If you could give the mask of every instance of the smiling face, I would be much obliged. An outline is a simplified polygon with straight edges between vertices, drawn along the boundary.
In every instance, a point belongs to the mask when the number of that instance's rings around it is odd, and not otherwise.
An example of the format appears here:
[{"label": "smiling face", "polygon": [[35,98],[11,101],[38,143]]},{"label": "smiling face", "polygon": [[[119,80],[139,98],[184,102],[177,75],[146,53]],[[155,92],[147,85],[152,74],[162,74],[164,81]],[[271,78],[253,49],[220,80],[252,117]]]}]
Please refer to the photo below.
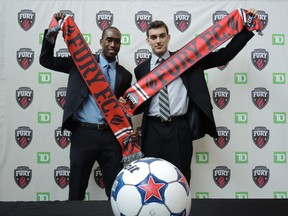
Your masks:
[{"label": "smiling face", "polygon": [[115,28],[109,28],[105,30],[104,31],[102,37],[100,40],[100,44],[102,47],[102,53],[105,59],[109,62],[114,61],[116,56],[118,53],[120,49],[121,43],[121,34],[119,30]]},{"label": "smiling face", "polygon": [[170,36],[167,32],[166,28],[164,27],[160,27],[158,28],[152,28],[149,30],[148,31],[148,36],[146,40],[149,46],[151,46],[152,52],[159,57],[163,56],[164,54],[168,49],[168,45],[170,40]]}]

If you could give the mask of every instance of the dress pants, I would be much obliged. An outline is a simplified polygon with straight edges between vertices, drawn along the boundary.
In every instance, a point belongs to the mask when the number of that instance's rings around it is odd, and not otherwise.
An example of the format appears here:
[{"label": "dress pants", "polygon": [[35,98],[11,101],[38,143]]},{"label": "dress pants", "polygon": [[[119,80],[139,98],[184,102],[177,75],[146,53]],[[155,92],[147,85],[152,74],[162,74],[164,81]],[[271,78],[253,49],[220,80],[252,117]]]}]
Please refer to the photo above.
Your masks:
[{"label": "dress pants", "polygon": [[177,120],[170,122],[162,122],[153,118],[147,117],[143,136],[142,145],[142,151],[145,157],[152,157],[161,158],[171,163],[179,169],[185,177],[189,185],[190,184],[191,172],[191,163],[193,151],[192,140],[190,129],[188,124],[187,119],[183,119]]},{"label": "dress pants", "polygon": [[88,186],[89,178],[95,161],[97,161],[101,169],[105,186],[105,191],[109,200],[110,198],[111,188],[116,177],[123,167],[122,158],[122,150],[119,143],[110,128],[106,129],[98,130],[97,128],[80,126],[78,125],[72,130],[70,154],[70,168],[69,191],[69,200],[83,200],[85,196],[85,192]]}]

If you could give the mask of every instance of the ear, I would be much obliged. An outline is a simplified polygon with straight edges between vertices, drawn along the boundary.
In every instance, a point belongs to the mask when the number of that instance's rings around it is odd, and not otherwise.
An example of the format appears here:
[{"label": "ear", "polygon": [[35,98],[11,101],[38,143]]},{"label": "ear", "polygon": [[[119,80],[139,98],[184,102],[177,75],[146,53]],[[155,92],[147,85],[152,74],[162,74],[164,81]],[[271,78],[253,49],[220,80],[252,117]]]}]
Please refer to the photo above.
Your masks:
[{"label": "ear", "polygon": [[103,41],[103,39],[100,39],[100,44],[102,47]]},{"label": "ear", "polygon": [[168,40],[169,43],[171,38],[170,34],[169,33],[167,36]]},{"label": "ear", "polygon": [[146,43],[149,45],[147,46],[151,46],[149,40],[149,38],[146,38]]}]

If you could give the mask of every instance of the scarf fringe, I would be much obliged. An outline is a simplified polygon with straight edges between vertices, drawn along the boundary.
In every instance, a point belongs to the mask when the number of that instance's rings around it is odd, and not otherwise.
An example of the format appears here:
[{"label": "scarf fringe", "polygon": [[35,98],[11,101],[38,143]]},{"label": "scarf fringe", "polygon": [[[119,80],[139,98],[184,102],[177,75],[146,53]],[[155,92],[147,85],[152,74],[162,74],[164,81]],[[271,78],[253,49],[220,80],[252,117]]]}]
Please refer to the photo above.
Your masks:
[{"label": "scarf fringe", "polygon": [[122,163],[130,163],[136,160],[140,159],[145,155],[141,152],[135,152],[137,153],[133,153],[129,155],[125,156],[123,156]]}]

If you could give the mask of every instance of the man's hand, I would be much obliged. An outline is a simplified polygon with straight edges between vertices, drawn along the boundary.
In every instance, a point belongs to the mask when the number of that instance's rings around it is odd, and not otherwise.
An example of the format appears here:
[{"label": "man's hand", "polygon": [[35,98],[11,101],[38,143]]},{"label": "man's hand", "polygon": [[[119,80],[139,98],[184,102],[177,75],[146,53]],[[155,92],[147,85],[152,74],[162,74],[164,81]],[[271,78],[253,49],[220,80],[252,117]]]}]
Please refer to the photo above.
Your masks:
[{"label": "man's hand", "polygon": [[[60,25],[57,25],[57,26],[50,28],[47,33],[45,37],[51,44],[55,44],[55,41],[59,32],[61,28]],[[64,19],[66,15],[64,13],[58,12],[59,13],[56,13],[52,16],[56,19],[57,23],[60,19]]]},{"label": "man's hand", "polygon": [[258,11],[256,9],[252,8],[251,8],[247,10],[246,18],[245,22],[244,26],[245,25],[248,31],[252,31],[256,30],[258,33],[258,34],[262,36],[264,34],[261,31],[262,26],[262,22],[258,19]]},{"label": "man's hand", "polygon": [[258,16],[258,11],[256,9],[252,8],[251,8],[249,9],[248,10],[248,14],[255,18],[259,17]]},{"label": "man's hand", "polygon": [[252,8],[248,9],[248,13],[246,19],[247,17],[246,25],[249,29],[250,28],[254,27],[255,23],[254,25],[254,21],[258,16],[258,11],[256,10],[257,9]]},{"label": "man's hand", "polygon": [[60,19],[64,19],[66,15],[63,13],[59,12],[57,13],[56,13],[53,15],[56,20],[59,21]]},{"label": "man's hand", "polygon": [[260,20],[258,18],[258,11],[256,9],[252,8],[251,8],[247,10],[248,14],[247,12],[246,19],[246,23],[245,23],[247,30],[252,31],[256,30],[258,33],[258,34],[262,36],[263,35],[261,31],[262,24]]},{"label": "man's hand", "polygon": [[122,97],[120,97],[118,101],[118,102],[122,104],[126,104],[126,100]]}]

